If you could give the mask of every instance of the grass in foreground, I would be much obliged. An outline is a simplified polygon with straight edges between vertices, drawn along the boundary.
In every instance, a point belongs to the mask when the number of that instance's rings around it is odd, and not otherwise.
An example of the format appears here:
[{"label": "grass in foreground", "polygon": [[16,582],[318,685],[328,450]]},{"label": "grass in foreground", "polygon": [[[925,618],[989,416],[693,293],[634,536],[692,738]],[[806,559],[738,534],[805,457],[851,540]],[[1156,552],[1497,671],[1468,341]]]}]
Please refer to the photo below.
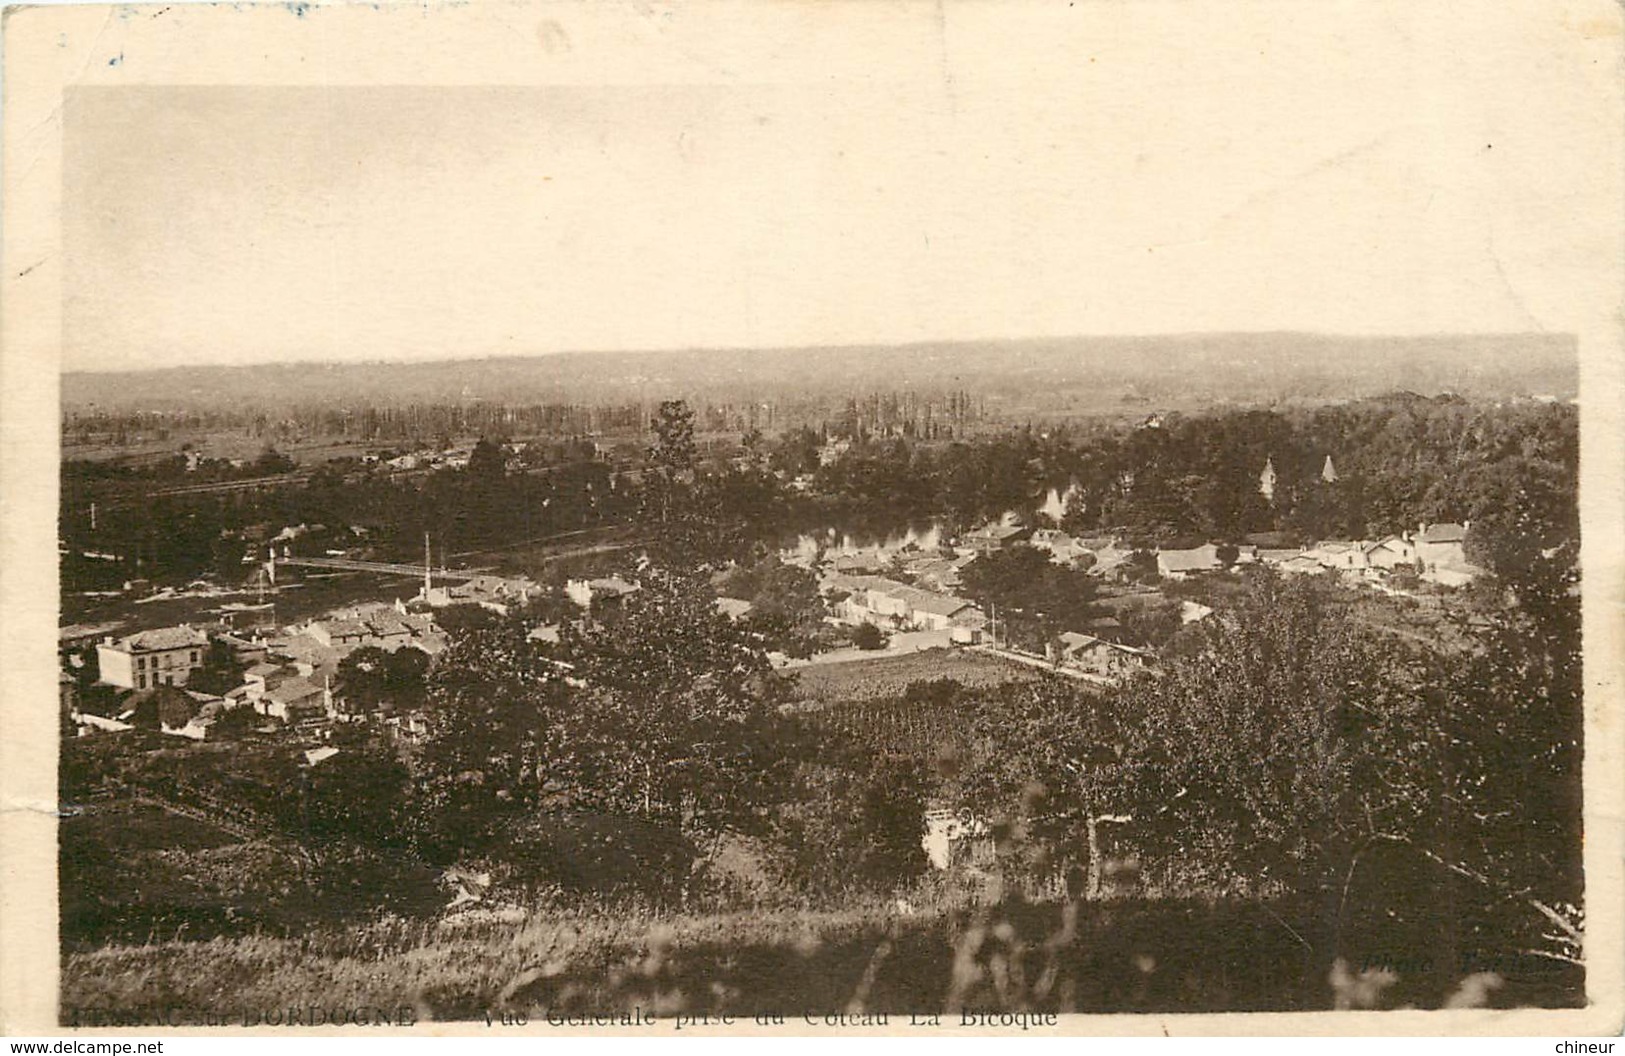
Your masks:
[{"label": "grass in foreground", "polygon": [[[879,900],[840,910],[786,909],[707,914],[472,913],[435,922],[386,921],[283,939],[263,935],[106,947],[65,957],[61,996],[65,1021],[86,1008],[277,1009],[315,1005],[325,1008],[411,1008],[419,1020],[473,1020],[499,1013],[646,1011],[653,1014],[888,1013],[983,1010],[1083,1012],[1293,1010],[1331,1007],[1335,1000],[1331,967],[1282,922],[1285,908],[1257,902],[1121,899],[1101,902],[907,907]],[[1375,988],[1385,1006],[1438,1007],[1461,983],[1425,968],[1426,950],[1415,950],[1402,973]],[[1492,994],[1498,1004],[1570,1004],[1582,993],[1579,977],[1551,975],[1501,981]]]}]

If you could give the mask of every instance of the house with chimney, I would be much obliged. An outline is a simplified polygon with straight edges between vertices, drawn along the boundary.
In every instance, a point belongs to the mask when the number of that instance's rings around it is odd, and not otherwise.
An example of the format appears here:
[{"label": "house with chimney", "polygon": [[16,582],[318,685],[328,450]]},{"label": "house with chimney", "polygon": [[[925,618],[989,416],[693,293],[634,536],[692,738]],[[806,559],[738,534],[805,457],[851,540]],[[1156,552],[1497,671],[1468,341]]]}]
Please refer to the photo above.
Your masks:
[{"label": "house with chimney", "polygon": [[1415,540],[1415,555],[1427,569],[1440,564],[1450,566],[1467,565],[1464,547],[1467,533],[1470,526],[1469,522],[1464,524],[1448,523],[1420,524]]},{"label": "house with chimney", "polygon": [[1417,560],[1417,550],[1414,541],[1407,533],[1403,535],[1391,535],[1375,541],[1362,544],[1365,565],[1370,568],[1387,571],[1404,567],[1414,567]]},{"label": "house with chimney", "polygon": [[1465,552],[1465,543],[1471,522],[1422,524],[1415,539],[1416,559],[1422,568],[1421,576],[1424,580],[1446,586],[1465,586],[1484,571],[1468,561]]},{"label": "house with chimney", "polygon": [[158,686],[184,686],[193,672],[202,666],[209,639],[205,631],[183,624],[178,626],[142,631],[119,639],[105,638],[97,647],[99,680],[106,684],[128,689],[143,690]]}]

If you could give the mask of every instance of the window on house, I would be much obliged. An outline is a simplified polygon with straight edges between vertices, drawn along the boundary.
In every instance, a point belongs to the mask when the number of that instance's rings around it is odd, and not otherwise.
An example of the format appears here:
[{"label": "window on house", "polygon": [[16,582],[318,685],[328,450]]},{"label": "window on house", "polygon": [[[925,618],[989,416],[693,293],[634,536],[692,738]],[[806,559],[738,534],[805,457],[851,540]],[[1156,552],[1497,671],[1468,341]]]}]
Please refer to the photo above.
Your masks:
[{"label": "window on house", "polygon": [[146,686],[147,679],[145,674],[138,675],[137,684],[137,688],[144,689]]},{"label": "window on house", "polygon": [[138,670],[145,670],[147,663],[147,659],[145,656],[137,657],[137,666]]},{"label": "window on house", "polygon": [[190,654],[190,662],[194,665],[198,664],[200,659],[200,654],[198,650],[192,650]]}]

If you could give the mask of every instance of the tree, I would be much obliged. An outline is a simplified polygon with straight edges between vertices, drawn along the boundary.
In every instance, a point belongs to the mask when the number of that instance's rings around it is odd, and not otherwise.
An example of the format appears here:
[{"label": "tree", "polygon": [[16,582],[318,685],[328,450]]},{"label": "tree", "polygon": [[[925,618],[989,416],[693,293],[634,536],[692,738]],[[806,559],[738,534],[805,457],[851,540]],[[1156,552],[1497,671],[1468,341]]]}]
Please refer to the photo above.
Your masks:
[{"label": "tree", "polygon": [[1062,631],[1081,630],[1095,614],[1096,581],[1082,572],[1053,563],[1045,551],[1029,546],[1015,546],[980,556],[965,567],[962,573],[963,591],[990,614],[996,613],[1002,623],[1016,627],[1028,643],[1045,641]]},{"label": "tree", "polygon": [[239,704],[238,706],[225,709],[216,718],[209,730],[209,737],[225,740],[239,740],[260,726],[262,718],[252,707],[246,704]]},{"label": "tree", "polygon": [[480,484],[500,483],[506,474],[506,454],[502,445],[487,438],[482,437],[475,445],[470,453],[467,471],[470,479]]},{"label": "tree", "polygon": [[827,611],[815,574],[809,569],[784,564],[775,554],[754,564],[737,568],[722,583],[723,595],[741,598],[752,604],[744,620],[745,626],[762,637],[768,647],[796,657],[810,656],[815,649]]},{"label": "tree", "polygon": [[292,458],[278,451],[273,447],[267,445],[250,466],[251,471],[257,475],[268,475],[288,473],[296,469],[296,464]]},{"label": "tree", "polygon": [[818,469],[821,440],[817,433],[808,426],[802,426],[780,436],[769,457],[769,466],[792,477],[813,472]]},{"label": "tree", "polygon": [[641,589],[602,619],[562,628],[559,655],[569,662],[590,703],[557,718],[553,763],[560,778],[572,786],[578,799],[604,812],[634,815],[674,825],[698,838],[752,825],[757,805],[775,795],[777,705],[785,692],[760,643],[717,611],[708,584],[690,574],[651,567],[640,573]]},{"label": "tree", "polygon": [[334,693],[351,713],[365,713],[377,710],[388,698],[386,666],[389,654],[379,647],[370,645],[358,648],[342,658],[337,667]]},{"label": "tree", "polygon": [[409,774],[406,767],[387,744],[372,740],[340,749],[339,754],[305,770],[303,813],[305,833],[318,839],[347,839],[364,843],[392,843],[402,834]]},{"label": "tree", "polygon": [[1374,638],[1347,615],[1336,587],[1305,578],[1283,581],[1267,574],[1256,577],[1233,607],[1181,632],[1200,641],[1165,658],[1161,676],[1136,680],[1085,705],[1074,687],[1015,686],[973,720],[982,748],[971,782],[986,812],[1026,812],[1037,831],[1079,846],[1088,818],[1123,817],[1122,835],[1164,887],[1289,897],[1306,914],[1298,922],[1325,966],[1357,943],[1369,951],[1420,942],[1434,960],[1439,979],[1452,982],[1485,958],[1534,954],[1560,963],[1580,960],[1581,713],[1576,602],[1562,575],[1483,631],[1479,646],[1465,652]]},{"label": "tree", "polygon": [[638,572],[641,589],[586,622],[562,625],[557,646],[531,640],[518,618],[469,625],[453,633],[430,678],[427,711],[432,731],[418,761],[425,845],[442,858],[497,848],[540,815],[624,819],[628,825],[599,831],[647,832],[650,824],[695,841],[760,824],[759,808],[779,793],[778,704],[784,692],[759,643],[716,611],[710,586],[696,577],[649,567]]},{"label": "tree", "polygon": [[389,701],[395,710],[411,710],[421,705],[426,689],[426,682],[431,663],[428,654],[415,647],[403,646],[387,654],[384,664],[384,679]]},{"label": "tree", "polygon": [[221,696],[243,684],[244,666],[227,643],[217,638],[212,638],[203,653],[201,666],[188,676],[188,687],[197,691]]},{"label": "tree", "polygon": [[390,652],[376,646],[361,646],[339,661],[334,691],[352,713],[365,713],[378,710],[399,711],[410,710],[422,704],[429,665],[428,655],[416,648],[403,647]]},{"label": "tree", "polygon": [[[1176,887],[1206,886],[1259,893],[1310,890],[1338,872],[1377,807],[1382,784],[1371,775],[1390,763],[1389,722],[1418,706],[1408,683],[1390,678],[1395,657],[1380,658],[1315,584],[1262,577],[1233,613],[1213,616],[1201,626],[1202,646],[1190,658],[1174,660],[1158,678],[1135,680],[1081,708],[1075,687],[1021,688],[982,720],[983,736],[991,742],[1028,745],[1024,752],[989,750],[990,759],[1022,758],[1025,776],[1007,771],[995,783],[1012,804],[1021,781],[1041,783],[1048,823],[1076,836],[1089,817],[1109,815],[1132,818],[1132,841]],[[1045,739],[1034,736],[1041,727],[1055,731]]]},{"label": "tree", "polygon": [[1491,898],[1508,920],[1507,932],[1517,949],[1558,962],[1582,961],[1584,876],[1582,859],[1584,720],[1579,601],[1573,548],[1563,547],[1523,568],[1515,607],[1503,609],[1475,634],[1477,645],[1466,662],[1441,674],[1426,734],[1425,776],[1416,774],[1411,793],[1420,805],[1413,829],[1389,834],[1443,867],[1452,883],[1466,883],[1478,896]]},{"label": "tree", "polygon": [[788,877],[804,890],[826,893],[892,888],[919,875],[926,865],[921,840],[930,783],[918,758],[876,751],[850,750],[829,746],[818,757],[799,764],[793,776],[793,790],[774,817],[776,842],[788,852]]},{"label": "tree", "polygon": [[694,436],[694,413],[684,400],[663,400],[651,425],[656,436],[650,454],[655,463],[673,474],[693,468],[696,455],[696,446]]},{"label": "tree", "polygon": [[565,668],[549,659],[518,620],[483,619],[446,627],[449,642],[430,678],[425,709],[430,733],[413,766],[416,801],[415,828],[420,849],[433,861],[449,862],[466,853],[480,853],[499,839],[505,823],[541,808],[549,793],[549,741],[552,719],[575,699]]}]

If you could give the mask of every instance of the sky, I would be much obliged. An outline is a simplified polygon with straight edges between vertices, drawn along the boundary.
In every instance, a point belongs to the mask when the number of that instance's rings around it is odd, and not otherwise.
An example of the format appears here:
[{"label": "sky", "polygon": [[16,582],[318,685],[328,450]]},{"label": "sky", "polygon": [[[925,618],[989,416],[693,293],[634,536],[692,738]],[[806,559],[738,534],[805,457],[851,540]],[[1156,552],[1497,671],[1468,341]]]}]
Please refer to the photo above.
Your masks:
[{"label": "sky", "polygon": [[[901,56],[893,67],[848,63],[825,74],[787,38],[782,55],[715,58],[663,83],[453,85],[102,85],[70,88],[63,112],[64,370],[292,360],[432,359],[573,350],[822,345],[1000,337],[1253,330],[1408,333],[1577,329],[1574,306],[1611,248],[1617,165],[1595,76],[1530,34],[1527,18],[1409,18],[1381,5],[1316,5],[1312,20],[1266,5],[1252,32],[1225,34],[1218,7],[1084,4],[1075,16],[1027,4],[996,17],[983,5],[908,8],[922,16],[886,22],[876,54]],[[622,58],[725,45],[678,33],[624,46]]]}]

